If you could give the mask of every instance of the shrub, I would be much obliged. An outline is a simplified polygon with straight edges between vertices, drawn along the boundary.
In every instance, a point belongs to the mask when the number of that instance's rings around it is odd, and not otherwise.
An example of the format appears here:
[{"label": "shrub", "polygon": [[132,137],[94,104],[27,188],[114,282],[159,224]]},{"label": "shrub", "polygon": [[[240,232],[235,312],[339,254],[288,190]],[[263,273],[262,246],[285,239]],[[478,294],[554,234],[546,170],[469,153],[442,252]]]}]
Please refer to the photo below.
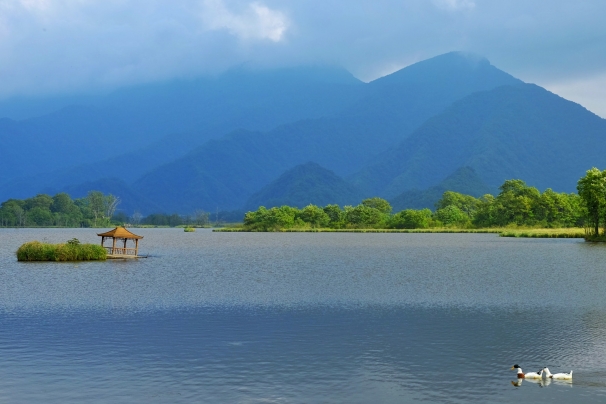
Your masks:
[{"label": "shrub", "polygon": [[[77,239],[73,239],[64,244],[52,244],[42,243],[38,241],[34,241],[28,242],[19,247],[16,254],[19,261],[76,261],[99,260],[105,260],[107,256],[106,250],[99,245],[89,244],[81,244]],[[78,241],[75,244],[74,240]]]},{"label": "shrub", "polygon": [[429,227],[431,223],[432,212],[428,209],[418,210],[409,209],[401,211],[392,217],[390,223],[390,227],[400,229],[424,229]]},{"label": "shrub", "polygon": [[326,227],[331,220],[327,213],[321,208],[315,205],[310,204],[301,210],[298,215],[300,219],[304,222],[309,224],[312,228],[321,227]]},{"label": "shrub", "polygon": [[458,225],[463,227],[469,222],[469,218],[467,214],[463,212],[460,208],[454,205],[449,205],[445,207],[440,209],[435,212],[434,217],[445,225],[450,226]]}]

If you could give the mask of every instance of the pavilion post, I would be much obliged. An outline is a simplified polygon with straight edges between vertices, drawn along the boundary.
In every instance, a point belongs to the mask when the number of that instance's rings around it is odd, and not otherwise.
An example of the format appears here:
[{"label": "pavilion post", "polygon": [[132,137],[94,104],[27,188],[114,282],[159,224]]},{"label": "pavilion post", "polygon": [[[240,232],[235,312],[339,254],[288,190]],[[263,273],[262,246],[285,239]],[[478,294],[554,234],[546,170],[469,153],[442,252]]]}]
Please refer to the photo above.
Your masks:
[{"label": "pavilion post", "polygon": [[116,238],[114,237],[111,239],[113,240],[112,249],[112,254],[115,254],[116,242]]},{"label": "pavilion post", "polygon": [[135,240],[135,256],[138,256],[138,241],[140,240],[136,239]]}]

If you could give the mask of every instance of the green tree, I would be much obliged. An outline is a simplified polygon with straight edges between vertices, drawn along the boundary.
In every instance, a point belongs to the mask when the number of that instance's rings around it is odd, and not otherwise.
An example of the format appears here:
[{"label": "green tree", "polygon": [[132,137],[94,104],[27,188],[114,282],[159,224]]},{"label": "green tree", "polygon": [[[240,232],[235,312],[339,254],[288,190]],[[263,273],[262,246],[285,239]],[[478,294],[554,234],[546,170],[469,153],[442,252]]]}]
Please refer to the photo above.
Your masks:
[{"label": "green tree", "polygon": [[392,210],[392,206],[389,203],[389,202],[384,199],[378,197],[374,197],[372,198],[364,199],[361,204],[367,207],[376,209],[382,213],[386,214],[390,214]]},{"label": "green tree", "polygon": [[50,208],[53,203],[53,199],[49,195],[43,194],[39,194],[35,196],[36,197],[25,199],[23,208],[27,211],[34,208],[41,208],[44,210],[50,210]]},{"label": "green tree", "polygon": [[448,226],[466,226],[470,221],[469,216],[458,207],[455,205],[449,205],[445,207],[440,209],[435,212],[434,217],[445,225]]},{"label": "green tree", "polygon": [[382,226],[386,221],[389,216],[378,209],[361,204],[355,207],[347,206],[346,205],[344,215],[345,223],[351,227],[372,228],[377,228]]},{"label": "green tree", "polygon": [[274,207],[269,210],[262,206],[257,211],[251,212],[246,212],[244,220],[244,225],[248,230],[267,231],[276,231],[293,227],[295,224],[295,220],[300,211],[296,208],[285,206],[279,207]]},{"label": "green tree", "polygon": [[508,224],[513,223],[520,225],[533,225],[536,221],[534,213],[534,209],[538,204],[540,193],[536,188],[527,186],[525,182],[521,180],[508,180],[499,188],[501,191],[494,201],[493,210],[493,224],[499,226],[504,226]]},{"label": "green tree", "polygon": [[27,217],[27,221],[29,225],[42,226],[52,226],[54,221],[53,215],[49,210],[39,206],[37,206],[27,211],[26,215]]},{"label": "green tree", "polygon": [[328,215],[329,219],[329,224],[331,228],[339,228],[343,225],[344,219],[344,213],[342,209],[338,205],[334,204],[329,204],[322,209]]},{"label": "green tree", "polygon": [[536,218],[544,225],[550,227],[569,227],[579,225],[579,219],[582,219],[582,213],[580,207],[580,203],[578,195],[574,194],[558,193],[550,189],[546,189],[541,195],[535,210]]},{"label": "green tree", "polygon": [[496,221],[495,216],[496,216],[495,209],[495,196],[487,194],[479,198],[477,208],[473,220],[474,224],[479,227],[490,227],[495,225]]},{"label": "green tree", "polygon": [[103,218],[104,213],[105,209],[105,199],[103,193],[99,191],[89,191],[86,198],[88,207],[92,216],[94,220],[94,226],[97,227],[98,220]]},{"label": "green tree", "polygon": [[451,191],[445,191],[442,197],[436,204],[437,210],[443,209],[449,206],[455,206],[461,211],[465,213],[470,220],[474,217],[477,210],[480,202],[478,199],[471,196]]},{"label": "green tree", "polygon": [[599,234],[600,217],[604,210],[606,190],[606,174],[598,169],[594,167],[587,171],[585,176],[580,179],[577,184],[578,193],[586,210],[588,224],[593,236],[598,236]]},{"label": "green tree", "polygon": [[325,227],[330,223],[330,218],[323,209],[315,205],[310,204],[304,208],[300,211],[298,217],[304,222],[310,224],[312,228]]},{"label": "green tree", "polygon": [[406,209],[394,215],[390,221],[390,227],[400,229],[422,229],[430,227],[432,220],[432,212],[428,209],[417,210],[411,209]]}]

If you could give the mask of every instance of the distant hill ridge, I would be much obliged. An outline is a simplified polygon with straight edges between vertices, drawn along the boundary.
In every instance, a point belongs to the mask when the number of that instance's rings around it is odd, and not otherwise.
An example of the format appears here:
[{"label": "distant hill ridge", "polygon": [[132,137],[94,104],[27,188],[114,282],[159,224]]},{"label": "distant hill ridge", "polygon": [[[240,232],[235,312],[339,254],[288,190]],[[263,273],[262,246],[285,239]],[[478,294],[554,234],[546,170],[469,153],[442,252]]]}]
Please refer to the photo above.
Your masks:
[{"label": "distant hill ridge", "polygon": [[337,204],[341,206],[351,204],[356,204],[360,202],[363,194],[353,186],[332,172],[313,162],[296,166],[288,170],[275,180],[250,197],[244,206],[244,210],[256,210],[260,206],[270,207],[286,205],[302,208],[310,204],[321,206],[329,204]]},{"label": "distant hill ridge", "polygon": [[[125,88],[103,96],[71,97],[57,98],[57,108],[46,114],[18,121],[7,119],[0,119],[0,145],[12,153],[6,153],[0,160],[0,198],[25,197],[40,191],[51,183],[53,187],[60,187],[103,178],[122,177],[129,172],[128,183],[148,171],[181,156],[210,139],[217,138],[238,128],[253,130],[268,130],[278,125],[306,118],[317,118],[340,111],[364,95],[365,84],[343,69],[328,67],[299,67],[293,68],[262,70],[238,68],[216,77],[155,83]],[[119,168],[104,161],[120,157],[122,163]],[[11,111],[10,100],[4,103],[0,102],[0,111]],[[27,109],[27,103],[20,99],[15,108]],[[47,110],[53,104],[49,100],[43,110]],[[71,100],[77,104],[63,105]],[[137,161],[129,165],[130,157]],[[42,103],[32,99],[32,104]]]},{"label": "distant hill ridge", "polygon": [[405,191],[391,200],[390,201],[394,211],[400,211],[406,209],[421,209],[428,208],[434,211],[436,203],[442,198],[445,191],[451,191],[473,196],[477,198],[487,194],[496,194],[497,188],[493,189],[487,186],[480,178],[473,168],[467,167],[461,167],[442,181],[437,185],[423,190],[416,189]]}]

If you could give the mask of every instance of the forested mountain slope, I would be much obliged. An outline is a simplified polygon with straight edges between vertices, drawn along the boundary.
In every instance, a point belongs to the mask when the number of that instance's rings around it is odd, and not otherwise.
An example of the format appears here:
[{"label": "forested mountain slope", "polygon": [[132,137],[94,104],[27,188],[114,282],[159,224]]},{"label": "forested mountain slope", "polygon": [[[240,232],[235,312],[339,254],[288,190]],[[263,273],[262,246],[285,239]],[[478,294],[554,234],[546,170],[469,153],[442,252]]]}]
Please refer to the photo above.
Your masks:
[{"label": "forested mountain slope", "polygon": [[488,187],[480,178],[473,168],[467,167],[461,167],[442,181],[437,185],[423,190],[413,189],[404,192],[390,200],[392,206],[395,212],[407,209],[421,209],[428,208],[434,211],[436,202],[438,202],[446,191],[452,191],[467,195],[470,195],[477,198],[489,193],[496,194],[497,189]]},{"label": "forested mountain slope", "polygon": [[376,155],[405,138],[428,118],[440,112],[454,101],[476,91],[490,89],[506,84],[517,84],[522,82],[490,65],[485,59],[459,53],[450,53],[413,65],[393,74],[370,83],[368,95],[340,113],[329,117],[301,121],[281,126],[269,132],[237,132],[209,142],[187,155],[148,173],[133,184],[136,191],[159,204],[167,211],[186,211],[203,208],[236,209],[253,194],[294,165],[314,161],[341,176],[350,175],[373,161]]},{"label": "forested mountain slope", "polygon": [[574,192],[577,181],[587,169],[593,166],[602,167],[606,165],[606,121],[577,104],[566,100],[536,85],[524,84],[513,86],[504,86],[488,91],[473,94],[455,103],[443,113],[430,119],[397,147],[381,156],[380,161],[370,165],[351,177],[353,183],[371,193],[392,198],[405,190],[426,188],[437,184],[459,167],[470,166],[489,187],[495,188],[506,179],[519,178],[540,189],[551,188],[558,191]]},{"label": "forested mountain slope", "polygon": [[341,206],[358,204],[363,198],[362,192],[332,172],[313,162],[309,162],[295,167],[287,171],[262,189],[251,196],[244,206],[244,210],[256,210],[261,206],[268,208],[286,205],[302,208],[310,204],[321,206],[329,204],[337,204]]},{"label": "forested mountain slope", "polygon": [[[0,145],[7,151],[0,161],[0,198],[29,196],[49,184],[60,187],[103,178],[122,177],[125,171],[131,173],[130,181],[150,169],[173,159],[202,144],[209,139],[218,137],[241,127],[253,130],[268,130],[278,125],[306,118],[316,118],[339,112],[364,96],[366,85],[343,69],[314,67],[306,67],[268,70],[234,69],[216,78],[205,78],[144,85],[117,91],[109,95],[76,99],[87,103],[67,106],[45,115],[20,121],[0,119]],[[113,159],[123,155],[121,167],[100,160]],[[135,164],[128,164],[129,157],[137,156]]]}]

